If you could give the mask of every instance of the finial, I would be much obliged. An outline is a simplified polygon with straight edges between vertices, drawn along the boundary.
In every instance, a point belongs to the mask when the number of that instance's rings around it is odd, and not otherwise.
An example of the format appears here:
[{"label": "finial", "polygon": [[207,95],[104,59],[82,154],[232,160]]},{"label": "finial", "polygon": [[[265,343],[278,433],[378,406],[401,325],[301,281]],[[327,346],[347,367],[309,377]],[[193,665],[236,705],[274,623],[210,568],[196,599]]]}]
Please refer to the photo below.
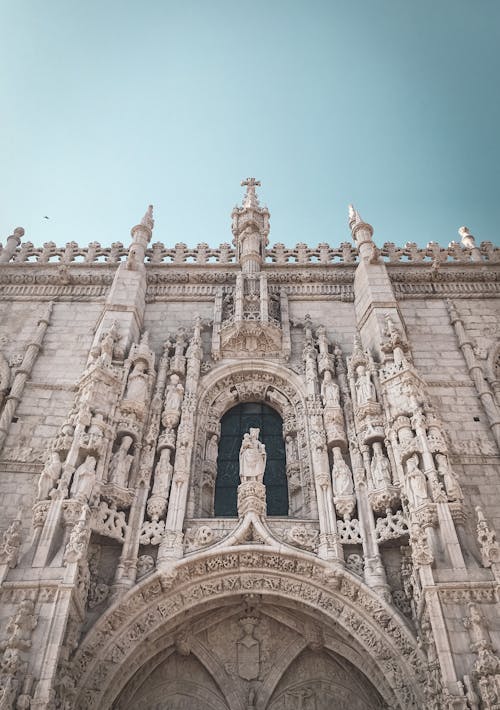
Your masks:
[{"label": "finial", "polygon": [[245,187],[247,188],[245,196],[243,200],[243,206],[248,208],[250,207],[259,208],[259,202],[256,193],[256,187],[261,185],[260,181],[252,177],[246,179],[241,181],[241,186]]},{"label": "finial", "polygon": [[463,246],[467,248],[475,248],[475,238],[470,232],[469,227],[463,226],[458,229],[458,234],[460,235]]},{"label": "finial", "polygon": [[152,231],[154,227],[153,210],[153,205],[149,205],[147,210],[144,216],[141,221],[141,225],[148,227]]},{"label": "finial", "polygon": [[351,203],[348,207],[349,219],[349,226],[352,232],[353,227],[358,224],[363,222],[363,221],[358,212]]},{"label": "finial", "polygon": [[373,231],[372,226],[364,221],[361,217],[359,213],[351,203],[349,206],[349,222],[348,222],[353,238],[357,244],[358,248],[367,242],[370,243],[370,250],[367,255],[371,255],[372,259],[376,259],[376,251],[374,255],[372,239]]}]

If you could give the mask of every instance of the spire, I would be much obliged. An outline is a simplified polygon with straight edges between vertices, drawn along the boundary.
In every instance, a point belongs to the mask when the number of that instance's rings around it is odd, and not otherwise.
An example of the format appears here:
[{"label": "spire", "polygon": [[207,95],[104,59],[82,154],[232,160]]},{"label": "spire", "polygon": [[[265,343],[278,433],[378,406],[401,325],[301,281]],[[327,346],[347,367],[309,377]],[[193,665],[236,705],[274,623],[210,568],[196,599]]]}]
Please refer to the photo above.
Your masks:
[{"label": "spire", "polygon": [[147,210],[144,216],[141,221],[141,225],[147,227],[152,231],[154,227],[153,210],[153,205],[149,205]]},{"label": "spire", "polygon": [[471,248],[475,247],[475,238],[470,232],[469,227],[463,226],[458,229],[458,234],[460,235],[463,246],[467,248]]},{"label": "spire", "polygon": [[154,226],[153,211],[153,206],[150,204],[140,223],[131,229],[132,242],[129,248],[129,252],[126,266],[128,270],[136,270],[140,267],[141,269],[144,262],[145,254],[148,243],[152,236],[152,231]]},{"label": "spire", "polygon": [[366,243],[371,243],[369,254],[372,254],[372,247],[374,246],[372,242],[373,228],[370,224],[364,222],[359,213],[351,203],[349,206],[349,227],[351,231],[353,240],[355,241],[357,247],[359,248]]},{"label": "spire", "polygon": [[482,257],[480,249],[476,246],[475,238],[470,232],[469,227],[463,226],[458,229],[458,233],[461,238],[461,242],[463,246],[471,251],[471,259],[474,261],[482,261]]},{"label": "spire", "polygon": [[257,273],[265,256],[265,249],[268,243],[269,225],[269,212],[266,207],[260,207],[256,192],[256,187],[261,185],[260,181],[253,178],[248,178],[241,182],[241,186],[246,187],[246,191],[241,207],[237,206],[232,211],[232,229],[237,258],[245,274]]},{"label": "spire", "polygon": [[259,202],[258,198],[256,194],[256,187],[261,186],[261,182],[252,177],[246,179],[241,181],[241,186],[246,187],[247,189],[242,204],[244,208],[250,208],[259,209]]},{"label": "spire", "polygon": [[349,220],[348,224],[352,232],[354,226],[363,223],[363,221],[358,212],[351,203],[348,207]]}]

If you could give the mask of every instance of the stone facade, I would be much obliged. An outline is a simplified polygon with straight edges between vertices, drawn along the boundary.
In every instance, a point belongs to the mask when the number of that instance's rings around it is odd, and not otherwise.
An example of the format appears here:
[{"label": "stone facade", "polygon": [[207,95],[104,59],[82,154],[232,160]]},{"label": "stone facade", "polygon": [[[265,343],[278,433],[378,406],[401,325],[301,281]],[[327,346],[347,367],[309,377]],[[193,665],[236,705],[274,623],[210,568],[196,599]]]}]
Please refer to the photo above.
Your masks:
[{"label": "stone facade", "polygon": [[[233,244],[192,248],[151,243],[154,224],[151,206],[133,232],[130,246],[31,245],[17,228],[0,251],[0,490],[2,500],[0,558],[0,708],[252,710],[322,710],[330,707],[469,710],[500,708],[500,550],[494,531],[500,528],[500,250],[460,229],[461,243],[377,247],[372,228],[350,207],[352,244],[286,247],[268,244],[269,212],[258,203],[255,179],[247,179],[243,203],[232,212]],[[249,430],[232,466],[240,482],[234,492],[237,516],[215,517],[214,507],[221,470],[222,418],[252,402],[266,405],[279,417],[283,464],[288,516],[268,515],[265,428]]]}]

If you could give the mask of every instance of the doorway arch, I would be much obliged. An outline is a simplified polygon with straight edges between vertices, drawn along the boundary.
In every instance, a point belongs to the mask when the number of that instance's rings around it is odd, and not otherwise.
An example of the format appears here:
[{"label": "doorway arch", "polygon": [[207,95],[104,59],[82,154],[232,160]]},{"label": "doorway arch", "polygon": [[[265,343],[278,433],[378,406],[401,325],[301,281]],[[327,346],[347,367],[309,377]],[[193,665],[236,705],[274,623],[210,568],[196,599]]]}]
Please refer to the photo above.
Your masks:
[{"label": "doorway arch", "polygon": [[[376,688],[386,706],[403,710],[416,710],[426,704],[422,696],[425,674],[425,661],[414,636],[396,611],[345,569],[335,569],[305,553],[286,554],[264,546],[246,544],[211,553],[200,553],[146,579],[113,605],[99,620],[81,643],[72,661],[71,673],[76,685],[75,710],[121,710],[127,707],[123,700],[128,688],[135,692],[134,678],[144,670],[146,678],[152,670],[148,665],[162,652],[193,653],[209,671],[219,689],[224,686],[223,696],[230,710],[247,710],[249,697],[242,698],[224,678],[231,675],[237,653],[234,646],[226,664],[210,666],[212,640],[203,641],[208,651],[205,655],[199,644],[199,634],[207,623],[222,622],[232,617],[237,624],[242,616],[270,617],[296,633],[286,644],[288,663],[263,677],[255,705],[256,710],[265,710],[291,661],[305,648],[323,649],[347,660],[363,673],[369,688]],[[237,636],[233,634],[234,644],[243,638],[243,627]],[[284,633],[271,632],[271,638],[284,638]],[[279,656],[270,655],[279,665]]]}]

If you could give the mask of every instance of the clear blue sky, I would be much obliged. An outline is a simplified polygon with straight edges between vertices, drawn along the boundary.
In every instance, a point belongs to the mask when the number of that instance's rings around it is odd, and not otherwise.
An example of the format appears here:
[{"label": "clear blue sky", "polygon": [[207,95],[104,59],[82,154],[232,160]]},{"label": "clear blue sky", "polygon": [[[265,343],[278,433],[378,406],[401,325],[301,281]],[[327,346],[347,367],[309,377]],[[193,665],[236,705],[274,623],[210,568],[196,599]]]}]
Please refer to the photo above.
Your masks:
[{"label": "clear blue sky", "polygon": [[130,228],[141,219],[148,202],[155,204],[155,241],[196,243],[205,241],[212,245],[231,240],[230,211],[241,196],[240,180],[250,175],[262,179],[261,199],[271,209],[271,242],[339,243],[348,239],[347,204],[352,201],[365,219],[374,225],[376,243],[436,240],[443,244],[458,238],[457,228],[465,223],[479,240],[500,242],[500,0],[179,0],[0,0],[0,237],[2,241],[18,224],[26,228],[26,238],[40,246],[43,242],[129,241]]}]

